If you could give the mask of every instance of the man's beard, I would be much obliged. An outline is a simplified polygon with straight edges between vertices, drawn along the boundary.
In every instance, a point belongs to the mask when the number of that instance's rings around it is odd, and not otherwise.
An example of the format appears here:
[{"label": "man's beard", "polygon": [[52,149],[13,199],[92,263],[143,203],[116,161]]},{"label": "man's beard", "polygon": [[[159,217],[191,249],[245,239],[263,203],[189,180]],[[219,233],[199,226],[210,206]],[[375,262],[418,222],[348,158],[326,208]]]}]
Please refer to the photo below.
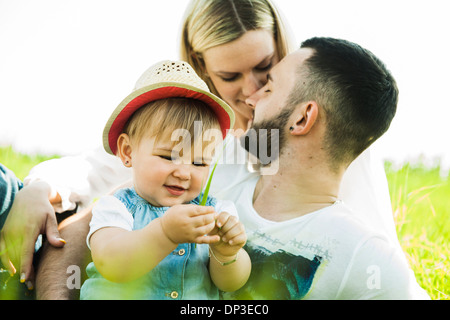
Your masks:
[{"label": "man's beard", "polygon": [[286,141],[286,129],[289,118],[292,113],[292,108],[285,107],[282,112],[278,115],[266,120],[263,120],[257,123],[253,123],[250,129],[240,139],[241,145],[251,154],[258,158],[262,166],[270,165],[272,162],[278,159]]}]

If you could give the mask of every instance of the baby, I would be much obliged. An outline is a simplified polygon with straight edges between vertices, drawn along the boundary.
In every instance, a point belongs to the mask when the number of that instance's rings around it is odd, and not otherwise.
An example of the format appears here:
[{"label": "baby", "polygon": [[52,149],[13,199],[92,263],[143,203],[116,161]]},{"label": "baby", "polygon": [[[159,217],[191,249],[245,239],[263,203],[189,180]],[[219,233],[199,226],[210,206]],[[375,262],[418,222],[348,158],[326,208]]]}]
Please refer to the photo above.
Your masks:
[{"label": "baby", "polygon": [[[107,123],[104,132],[104,146],[106,151],[119,157],[124,165],[133,171],[133,187],[119,190],[113,195],[103,197],[95,204],[87,241],[94,261],[87,266],[88,279],[82,286],[80,299],[217,299],[220,291],[235,291],[245,284],[250,274],[251,262],[243,247],[247,238],[242,224],[238,219],[234,204],[209,197],[205,199],[202,190],[206,182],[215,150],[223,143],[223,139],[234,122],[234,113],[227,104],[209,92],[207,86],[186,62],[164,61],[149,68],[137,82],[136,88],[114,111]],[[207,201],[204,206],[200,205],[202,199]]]}]

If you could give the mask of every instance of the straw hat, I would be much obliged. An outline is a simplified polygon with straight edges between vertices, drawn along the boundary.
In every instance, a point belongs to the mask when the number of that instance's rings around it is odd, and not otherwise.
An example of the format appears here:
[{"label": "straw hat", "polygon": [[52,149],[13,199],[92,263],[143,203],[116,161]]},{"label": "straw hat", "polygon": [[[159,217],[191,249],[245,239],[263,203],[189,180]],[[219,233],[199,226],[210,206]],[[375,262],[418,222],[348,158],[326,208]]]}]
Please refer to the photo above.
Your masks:
[{"label": "straw hat", "polygon": [[223,137],[227,135],[227,130],[232,128],[234,124],[234,113],[230,107],[222,100],[210,92],[206,84],[196,73],[188,63],[181,61],[175,61],[168,60],[157,63],[146,70],[138,80],[132,93],[125,98],[114,111],[107,122],[103,134],[103,144],[106,151],[111,154],[115,154],[117,150],[117,140],[124,128],[129,118],[141,107],[152,101],[173,97],[182,97],[196,99],[204,102],[214,111],[219,121]]}]

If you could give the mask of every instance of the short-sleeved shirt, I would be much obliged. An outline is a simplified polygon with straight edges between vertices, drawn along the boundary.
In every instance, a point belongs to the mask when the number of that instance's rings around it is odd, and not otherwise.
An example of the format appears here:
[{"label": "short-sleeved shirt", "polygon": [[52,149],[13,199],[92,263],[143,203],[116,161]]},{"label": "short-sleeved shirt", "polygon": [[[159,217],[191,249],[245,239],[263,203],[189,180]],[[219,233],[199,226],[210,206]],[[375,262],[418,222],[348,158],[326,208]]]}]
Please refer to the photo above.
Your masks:
[{"label": "short-sleeved shirt", "polygon": [[[219,299],[219,291],[211,280],[208,269],[209,255],[209,247],[205,244],[182,243],[148,273],[139,279],[126,283],[114,283],[103,278],[96,268],[94,263],[90,263],[87,268],[88,279],[81,288],[81,299],[172,299]],[[90,231],[87,238],[88,244],[90,236],[96,231],[104,227],[118,227],[129,231],[141,229],[157,218],[162,216],[170,207],[155,207],[139,196],[133,188],[119,190],[114,196],[107,196],[100,199],[93,209],[93,217],[90,224]],[[220,201],[209,196],[205,205],[214,207],[217,212],[225,211],[233,215],[238,216],[232,201]],[[199,204],[199,197],[189,202],[193,204]]]},{"label": "short-sleeved shirt", "polygon": [[13,203],[16,194],[23,186],[22,182],[17,178],[13,172],[4,166],[5,165],[0,164],[0,230],[2,229]]}]

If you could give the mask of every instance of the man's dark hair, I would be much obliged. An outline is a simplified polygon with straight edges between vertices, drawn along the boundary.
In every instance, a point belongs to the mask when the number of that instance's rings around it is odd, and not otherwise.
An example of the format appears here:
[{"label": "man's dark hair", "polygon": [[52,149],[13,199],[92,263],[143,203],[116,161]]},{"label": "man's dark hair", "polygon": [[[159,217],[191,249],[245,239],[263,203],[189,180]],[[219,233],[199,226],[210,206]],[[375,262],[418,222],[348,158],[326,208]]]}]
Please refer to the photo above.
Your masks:
[{"label": "man's dark hair", "polygon": [[324,109],[327,131],[325,139],[325,147],[328,151],[333,165],[349,163],[373,143],[377,139],[387,131],[396,112],[398,97],[398,89],[394,78],[379,59],[369,51],[354,43],[344,40],[329,38],[315,38],[305,40],[300,47],[313,49],[313,54],[304,61],[306,68],[302,68],[303,79],[296,84],[294,90],[291,94],[290,101],[298,103],[314,100]]}]

